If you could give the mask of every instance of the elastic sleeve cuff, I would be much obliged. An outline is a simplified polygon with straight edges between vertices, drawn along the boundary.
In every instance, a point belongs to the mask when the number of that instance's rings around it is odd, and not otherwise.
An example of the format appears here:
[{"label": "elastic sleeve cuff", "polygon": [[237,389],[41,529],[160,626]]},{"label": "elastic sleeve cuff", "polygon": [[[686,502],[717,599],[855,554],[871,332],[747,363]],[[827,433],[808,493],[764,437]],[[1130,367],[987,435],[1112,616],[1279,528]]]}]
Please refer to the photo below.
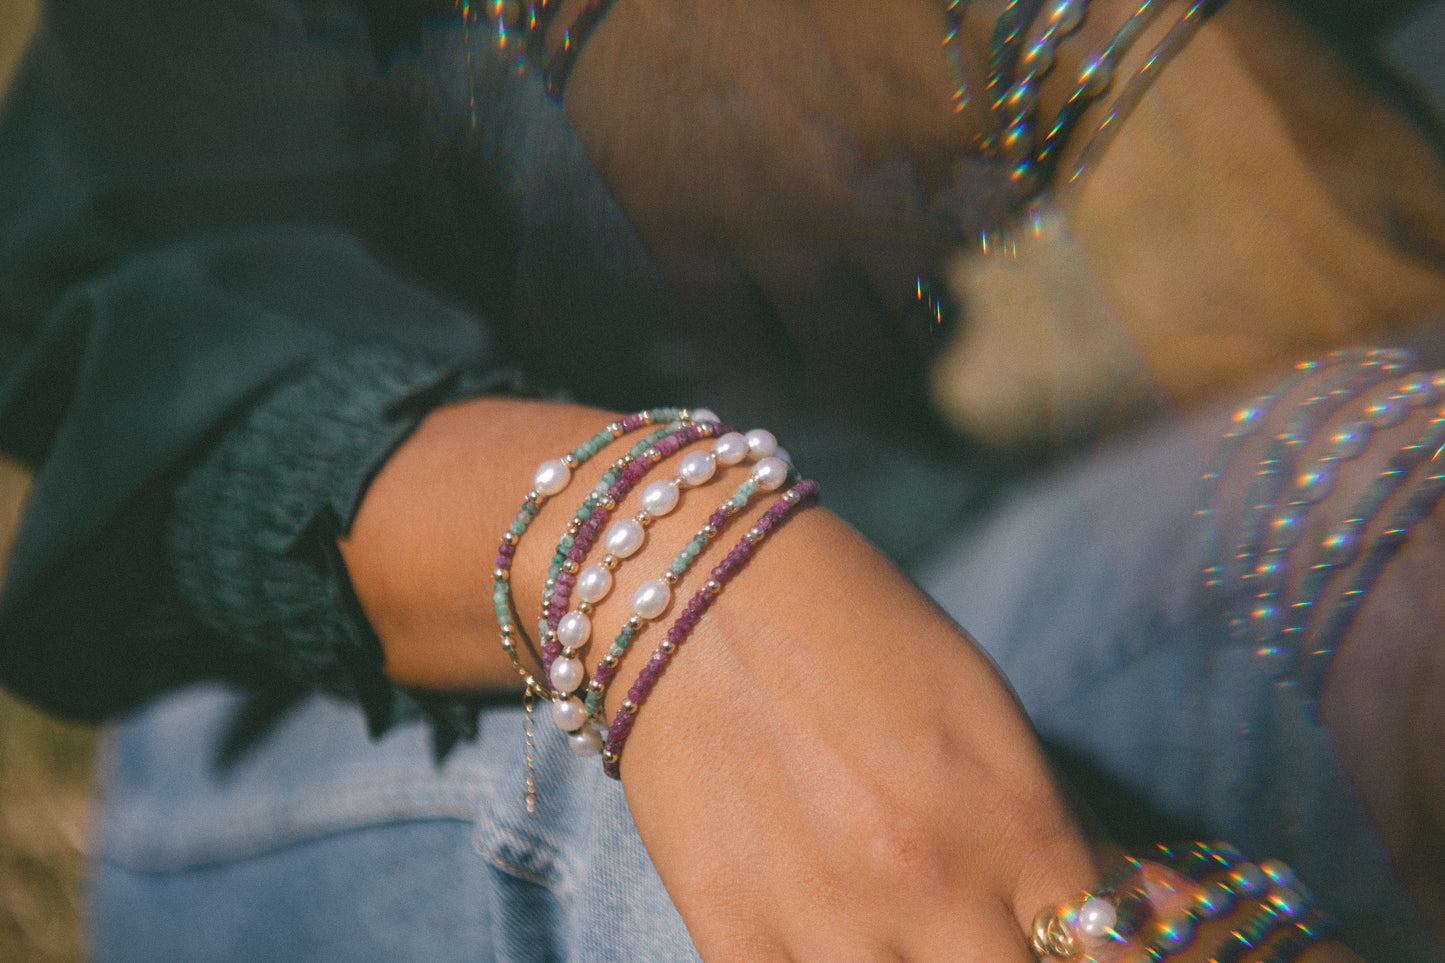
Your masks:
[{"label": "elastic sleeve cuff", "polygon": [[237,647],[237,655],[269,664],[291,679],[354,699],[361,705],[373,734],[385,730],[405,705],[417,706],[436,722],[442,745],[474,731],[476,714],[458,700],[405,696],[382,674],[382,651],[353,594],[335,541],[348,529],[372,476],[431,409],[450,401],[491,392],[517,390],[516,377],[508,371],[477,372],[382,350],[361,349],[317,360],[277,386],[238,419],[175,489],[165,536],[168,561],[180,596],[203,624]]}]

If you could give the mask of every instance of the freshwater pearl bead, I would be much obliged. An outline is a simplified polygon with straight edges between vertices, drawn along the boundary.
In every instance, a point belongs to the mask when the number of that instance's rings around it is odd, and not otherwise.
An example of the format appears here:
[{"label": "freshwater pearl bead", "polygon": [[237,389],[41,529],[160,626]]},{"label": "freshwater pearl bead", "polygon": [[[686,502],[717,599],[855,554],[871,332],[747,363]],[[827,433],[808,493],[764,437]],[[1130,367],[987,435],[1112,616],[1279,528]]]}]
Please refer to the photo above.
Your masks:
[{"label": "freshwater pearl bead", "polygon": [[1084,902],[1078,912],[1078,928],[1080,933],[1087,938],[1102,938],[1110,936],[1117,919],[1117,912],[1113,904],[1106,900],[1091,897]]},{"label": "freshwater pearl bead", "polygon": [[1283,616],[1278,606],[1265,602],[1256,606],[1250,613],[1250,620],[1256,642],[1262,645],[1269,642],[1283,627]]},{"label": "freshwater pearl bead", "polygon": [[737,464],[745,458],[748,452],[748,443],[746,438],[741,432],[729,432],[718,438],[713,445],[713,452],[718,463],[725,466],[729,466]]},{"label": "freshwater pearl bead", "polygon": [[533,487],[542,494],[548,496],[556,495],[565,489],[570,481],[571,471],[560,459],[549,459],[541,464],[536,471],[533,482]]},{"label": "freshwater pearl bead", "polygon": [[1061,33],[1068,33],[1077,28],[1082,21],[1083,15],[1083,8],[1080,0],[1058,0],[1049,11],[1049,22]]},{"label": "freshwater pearl bead", "polygon": [[1112,84],[1114,76],[1113,67],[1101,59],[1095,58],[1087,61],[1079,75],[1079,85],[1085,96],[1096,97],[1104,93]]},{"label": "freshwater pearl bead", "polygon": [[1297,508],[1282,511],[1271,524],[1267,537],[1267,546],[1272,549],[1286,549],[1294,546],[1304,534],[1305,513],[1303,509]]},{"label": "freshwater pearl bead", "polygon": [[1330,456],[1337,459],[1350,459],[1356,457],[1365,450],[1370,440],[1370,425],[1366,422],[1356,422],[1340,430],[1330,440]]},{"label": "freshwater pearl bead", "polygon": [[613,575],[607,568],[599,564],[594,564],[581,571],[574,592],[581,601],[594,604],[604,599],[609,593],[613,584]]},{"label": "freshwater pearl bead", "polygon": [[1237,867],[1229,877],[1230,883],[1237,894],[1244,896],[1253,896],[1264,892],[1269,887],[1269,879],[1259,867],[1251,863],[1247,863]]},{"label": "freshwater pearl bead", "polygon": [[643,618],[651,620],[656,618],[665,612],[671,601],[672,590],[663,579],[654,579],[643,583],[635,592],[633,602],[635,612]]},{"label": "freshwater pearl bead", "polygon": [[1193,939],[1196,931],[1196,922],[1190,915],[1184,915],[1158,921],[1153,926],[1154,934],[1149,943],[1168,954],[1172,954],[1188,946]]},{"label": "freshwater pearl bead", "polygon": [[1273,912],[1282,920],[1291,920],[1302,916],[1308,907],[1308,903],[1301,894],[1291,889],[1277,889],[1270,894],[1269,904]]},{"label": "freshwater pearl bead", "polygon": [[690,452],[682,459],[679,465],[679,476],[688,484],[693,486],[702,485],[712,478],[716,470],[716,457],[712,452],[699,450]]},{"label": "freshwater pearl bead", "polygon": [[1424,405],[1436,403],[1439,399],[1439,392],[1431,377],[1424,375],[1417,375],[1399,387],[1398,395],[1408,404],[1419,404]]},{"label": "freshwater pearl bead", "polygon": [[575,732],[569,733],[568,742],[573,753],[580,757],[588,757],[600,754],[604,744],[601,734],[590,726],[585,726]]},{"label": "freshwater pearl bead", "polygon": [[1010,115],[1015,116],[1023,114],[1034,109],[1037,103],[1037,84],[1026,80],[1015,84],[1009,88],[1004,97],[1003,105]]},{"label": "freshwater pearl bead", "polygon": [[1032,152],[1033,142],[1031,128],[1026,121],[1020,119],[1008,124],[999,142],[1001,148],[1008,159],[1017,162],[1022,162],[1028,160]]},{"label": "freshwater pearl bead", "polygon": [[782,447],[778,447],[775,451],[773,456],[790,465],[793,463],[790,453]]},{"label": "freshwater pearl bead", "polygon": [[553,702],[552,712],[554,723],[562,730],[571,733],[583,728],[588,718],[585,708],[580,700],[573,698]]},{"label": "freshwater pearl bead", "polygon": [[1288,865],[1278,860],[1272,859],[1259,863],[1261,870],[1278,886],[1282,888],[1298,890],[1301,885],[1298,877]]},{"label": "freshwater pearl bead", "polygon": [[1351,564],[1358,553],[1360,544],[1360,535],[1365,523],[1363,519],[1352,519],[1342,523],[1322,544],[1323,551],[1322,562],[1332,566]]},{"label": "freshwater pearl bead", "polygon": [[773,434],[765,429],[754,429],[747,432],[746,437],[749,456],[755,460],[774,455],[778,446],[776,438]]},{"label": "freshwater pearl bead", "polygon": [[1317,465],[1299,474],[1295,484],[1294,500],[1301,502],[1312,503],[1318,501],[1328,494],[1333,487],[1335,479],[1334,471],[1327,467]]},{"label": "freshwater pearl bead", "polygon": [[643,509],[654,516],[664,516],[675,508],[679,500],[679,490],[677,484],[670,480],[661,480],[650,483],[642,492],[641,501]]},{"label": "freshwater pearl bead", "polygon": [[643,545],[645,538],[645,531],[642,525],[635,520],[630,518],[617,521],[610,528],[606,537],[605,546],[608,553],[619,558],[626,558],[636,553]]},{"label": "freshwater pearl bead", "polygon": [[1221,880],[1207,884],[1197,897],[1194,905],[1193,914],[1200,919],[1208,921],[1221,918],[1233,909],[1235,902],[1234,895],[1228,884]]},{"label": "freshwater pearl bead", "polygon": [[553,663],[549,673],[549,680],[554,691],[560,693],[570,693],[576,690],[582,683],[585,669],[579,660],[570,658],[558,658]]},{"label": "freshwater pearl bead", "polygon": [[1393,395],[1389,395],[1374,402],[1366,408],[1366,418],[1374,428],[1387,428],[1395,426],[1403,420],[1409,409],[1403,397]]},{"label": "freshwater pearl bead", "polygon": [[1019,67],[1022,73],[1027,76],[1038,76],[1046,73],[1052,68],[1055,55],[1055,49],[1051,38],[1045,37],[1027,46],[1020,55]]},{"label": "freshwater pearl bead", "polygon": [[711,423],[720,422],[720,417],[710,409],[706,408],[697,408],[692,411],[692,421],[700,423],[706,422]]},{"label": "freshwater pearl bead", "polygon": [[585,645],[590,637],[591,625],[589,617],[577,611],[567,612],[559,621],[556,630],[558,643],[567,648],[575,649]]},{"label": "freshwater pearl bead", "polygon": [[753,470],[752,476],[758,483],[759,489],[765,492],[772,492],[779,488],[786,482],[788,475],[788,468],[786,463],[775,457],[767,457],[758,461]]}]

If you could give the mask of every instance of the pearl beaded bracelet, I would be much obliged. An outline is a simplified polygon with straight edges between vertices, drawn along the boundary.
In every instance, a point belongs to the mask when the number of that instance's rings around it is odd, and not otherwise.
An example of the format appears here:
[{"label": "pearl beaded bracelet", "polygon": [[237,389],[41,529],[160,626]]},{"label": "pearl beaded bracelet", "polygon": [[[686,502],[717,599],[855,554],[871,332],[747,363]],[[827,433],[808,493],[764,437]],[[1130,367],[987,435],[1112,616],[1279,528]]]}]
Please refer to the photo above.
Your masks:
[{"label": "pearl beaded bracelet", "polygon": [[1284,473],[1294,475],[1278,498],[1279,506],[1267,520],[1264,550],[1243,578],[1253,591],[1247,619],[1257,650],[1271,673],[1279,677],[1298,666],[1285,643],[1289,636],[1304,630],[1307,618],[1296,606],[1286,604],[1288,558],[1304,534],[1309,509],[1332,490],[1340,466],[1368,451],[1374,429],[1405,417],[1412,406],[1433,403],[1429,379],[1416,376],[1408,379],[1401,387],[1367,406],[1362,416],[1329,433],[1324,450],[1310,465],[1291,471],[1292,465],[1285,466]]},{"label": "pearl beaded bracelet", "polygon": [[[720,532],[730,518],[742,510],[757,491],[774,491],[793,477],[790,467],[780,459],[770,456],[759,459],[749,476],[710,517],[699,533],[689,540],[660,577],[643,582],[632,596],[633,613],[592,675],[584,702],[571,695],[587,680],[576,650],[587,643],[591,630],[590,622],[582,613],[570,613],[564,620],[576,618],[559,636],[565,645],[563,656],[552,663],[548,675],[557,699],[553,706],[553,718],[558,727],[568,734],[573,751],[580,755],[595,755],[603,749],[601,737],[590,723],[598,717],[605,692],[615,674],[619,660],[643,626],[661,616],[671,604],[673,587],[708,543]],[[613,574],[607,565],[589,567],[589,596],[598,602],[609,593]],[[712,452],[692,452],[696,455],[707,455],[707,477],[698,476],[698,484],[710,478],[716,455]],[[722,446],[728,458],[730,444]],[[730,440],[726,434],[718,443]],[[676,491],[669,497],[675,502]]]},{"label": "pearl beaded bracelet", "polygon": [[521,662],[516,650],[519,633],[515,625],[510,583],[510,571],[517,545],[542,507],[549,499],[565,490],[576,468],[585,463],[616,438],[660,422],[681,424],[692,420],[692,415],[680,408],[658,408],[630,414],[608,425],[594,436],[558,458],[545,461],[534,473],[533,484],[515,518],[503,535],[496,556],[493,577],[493,605],[502,645],[514,669],[525,682],[529,692],[541,693],[546,690]]},{"label": "pearl beaded bracelet", "polygon": [[[607,472],[585,501],[557,547],[544,589],[544,615],[539,623],[544,669],[548,672],[565,647],[574,648],[583,643],[590,632],[590,622],[584,613],[567,613],[567,605],[578,568],[618,502],[659,462],[693,441],[723,433],[730,433],[730,428],[715,421],[706,421],[668,429],[664,435],[635,455],[629,452],[629,460],[610,482]],[[608,529],[605,542],[609,559],[626,558],[640,550],[645,541],[645,526],[651,523],[651,516],[644,511]],[[689,470],[692,476],[703,480],[701,470]]]},{"label": "pearl beaded bracelet", "polygon": [[[1114,86],[1122,59],[1173,0],[1141,0],[1104,45],[1084,59],[1067,100],[1041,134],[1037,115],[1041,84],[1053,69],[1060,45],[1078,31],[1089,9],[1089,0],[1048,0],[1042,4],[1010,0],[994,24],[984,91],[994,127],[978,144],[984,155],[1010,164],[1009,181],[1018,210],[1036,205],[1051,183],[1064,148],[1087,109]],[[1206,18],[1222,6],[1225,0],[1191,0],[1177,21],[1145,57],[1081,151],[1068,177],[1055,189],[1071,188],[1098,159],[1165,65],[1187,45]],[[958,32],[959,4],[948,5],[947,31],[950,38]],[[984,233],[985,251],[996,244],[987,228]],[[960,92],[955,102],[963,103],[965,94]]]},{"label": "pearl beaded bracelet", "polygon": [[[1258,431],[1269,408],[1281,397],[1329,366],[1346,366],[1299,406],[1292,421],[1274,437],[1244,498],[1242,533],[1232,559],[1214,558],[1205,572],[1205,583],[1216,590],[1238,582],[1248,593],[1229,620],[1233,631],[1250,639],[1268,674],[1279,682],[1298,685],[1307,703],[1317,705],[1336,648],[1384,568],[1417,523],[1441,500],[1443,480],[1427,472],[1371,542],[1365,535],[1385,507],[1445,443],[1445,410],[1438,413],[1412,442],[1395,452],[1347,515],[1318,545],[1297,594],[1289,595],[1288,562],[1298,548],[1309,510],[1332,490],[1340,466],[1367,451],[1377,432],[1400,425],[1412,411],[1445,401],[1445,372],[1419,373],[1373,391],[1360,412],[1323,440],[1323,451],[1303,466],[1288,451],[1304,447],[1347,398],[1380,376],[1397,373],[1414,358],[1404,351],[1355,349],[1304,365],[1287,383],[1239,412],[1214,465],[1204,475],[1202,517],[1212,521],[1218,512],[1212,503],[1220,479],[1242,440]],[[1351,566],[1355,568],[1317,629],[1310,632],[1311,621],[1332,582]],[[1212,524],[1204,534],[1212,544]]]}]

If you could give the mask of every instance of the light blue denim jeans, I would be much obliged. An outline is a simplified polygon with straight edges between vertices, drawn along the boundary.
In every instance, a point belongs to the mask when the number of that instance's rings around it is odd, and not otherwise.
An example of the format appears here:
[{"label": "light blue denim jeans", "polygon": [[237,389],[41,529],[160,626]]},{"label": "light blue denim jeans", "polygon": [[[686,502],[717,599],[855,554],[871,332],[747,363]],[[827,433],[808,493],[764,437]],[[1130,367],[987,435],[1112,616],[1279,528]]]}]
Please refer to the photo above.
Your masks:
[{"label": "light blue denim jeans", "polygon": [[480,736],[435,764],[427,726],[405,724],[373,743],[352,706],[318,695],[297,704],[261,740],[241,748],[227,744],[247,698],[219,686],[199,686],[158,701],[113,728],[107,748],[106,803],[92,894],[95,958],[102,963],[177,961],[416,961],[695,960],[690,940],[636,836],[620,786],[574,756],[544,716],[539,716],[536,777],[541,800],[532,819],[524,806],[523,712],[515,707],[484,712]]}]

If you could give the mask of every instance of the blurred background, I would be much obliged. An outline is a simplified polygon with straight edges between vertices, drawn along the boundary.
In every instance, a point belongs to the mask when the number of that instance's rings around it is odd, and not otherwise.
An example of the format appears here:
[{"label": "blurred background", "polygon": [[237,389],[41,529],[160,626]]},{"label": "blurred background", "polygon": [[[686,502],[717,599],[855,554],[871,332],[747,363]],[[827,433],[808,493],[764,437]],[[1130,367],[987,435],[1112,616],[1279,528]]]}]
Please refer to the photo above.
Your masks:
[{"label": "blurred background", "polygon": [[[0,960],[51,963],[84,960],[79,923],[82,869],[89,828],[90,769],[95,739],[94,728],[61,723],[0,691]],[[0,91],[4,90],[35,24],[35,0],[0,0]],[[28,484],[28,473],[13,462],[0,458],[0,560],[4,557]]]}]

